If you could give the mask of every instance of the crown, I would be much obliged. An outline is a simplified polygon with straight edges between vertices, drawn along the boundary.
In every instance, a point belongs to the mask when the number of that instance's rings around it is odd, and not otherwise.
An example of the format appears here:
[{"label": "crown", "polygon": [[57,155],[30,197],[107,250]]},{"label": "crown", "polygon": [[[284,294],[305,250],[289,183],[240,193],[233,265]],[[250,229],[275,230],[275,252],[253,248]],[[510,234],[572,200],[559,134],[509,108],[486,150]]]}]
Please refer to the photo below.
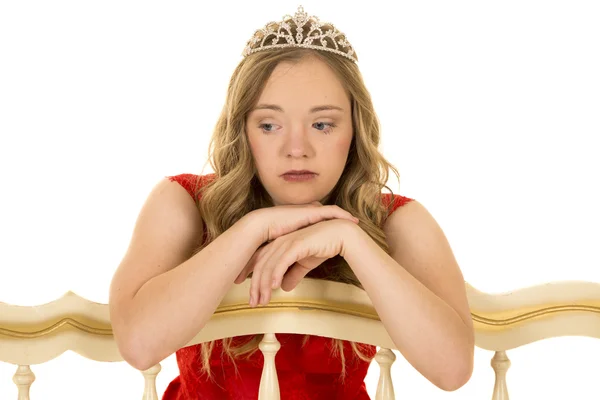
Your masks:
[{"label": "crown", "polygon": [[[245,57],[256,52],[271,49],[290,47],[297,47],[314,49],[336,53],[357,62],[357,58],[351,45],[347,40],[344,34],[336,29],[332,23],[320,22],[316,16],[309,16],[300,4],[294,17],[286,14],[281,22],[269,22],[263,28],[256,30],[253,36],[248,42],[242,54]],[[289,23],[290,19],[294,22],[297,28],[296,36],[292,34],[291,27]],[[305,26],[310,22],[310,27],[307,27],[308,33],[304,35]],[[323,33],[322,27],[331,27]],[[340,40],[336,39],[340,36],[344,36]],[[271,37],[270,45],[267,40]]]}]

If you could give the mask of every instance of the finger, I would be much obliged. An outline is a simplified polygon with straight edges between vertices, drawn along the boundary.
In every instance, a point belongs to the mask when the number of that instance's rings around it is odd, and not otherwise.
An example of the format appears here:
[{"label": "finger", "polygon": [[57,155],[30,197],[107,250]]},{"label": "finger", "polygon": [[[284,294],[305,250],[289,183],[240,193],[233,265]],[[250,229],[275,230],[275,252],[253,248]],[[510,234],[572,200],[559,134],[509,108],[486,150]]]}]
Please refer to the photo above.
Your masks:
[{"label": "finger", "polygon": [[238,275],[234,281],[235,284],[240,284],[246,280],[250,272],[250,266],[251,262],[253,265],[253,260],[255,257],[254,254],[251,259]]},{"label": "finger", "polygon": [[282,290],[288,292],[294,289],[307,274],[311,270],[298,263],[294,263],[287,271],[282,281],[280,286]]},{"label": "finger", "polygon": [[261,304],[265,305],[268,304],[271,298],[272,288],[278,286],[289,267],[294,264],[297,260],[302,258],[301,252],[306,251],[299,241],[286,238],[278,241],[277,249],[270,255],[269,260],[266,261],[261,280]]},{"label": "finger", "polygon": [[[328,258],[305,257],[306,248],[298,241],[293,242],[289,241],[285,246],[281,246],[280,250],[273,255],[272,260],[273,266],[265,269],[272,269],[271,277],[270,281],[267,277],[263,276],[262,281],[262,285],[270,285],[268,292],[270,297],[272,289],[279,287],[281,283],[287,276],[291,267],[295,265],[304,270],[303,274],[297,279],[301,280],[312,268],[311,265],[317,266]],[[297,260],[303,260],[303,265],[298,264]],[[292,277],[295,279],[295,273],[292,273]],[[268,296],[267,301],[271,299]]]},{"label": "finger", "polygon": [[[272,274],[271,283],[271,289],[273,290],[279,288],[288,270],[291,266],[287,266],[283,264],[282,263],[279,267],[274,269]],[[323,261],[319,261],[317,265],[321,263]],[[309,268],[310,271],[313,268]]]},{"label": "finger", "polygon": [[249,268],[245,268],[236,278],[234,281],[235,284],[240,284],[244,282],[248,277],[252,271],[253,270]]},{"label": "finger", "polygon": [[237,277],[234,281],[234,283],[239,284],[243,283],[246,280],[250,273],[253,269],[256,262],[257,257],[257,253],[255,252],[246,265],[238,275]]},{"label": "finger", "polygon": [[310,270],[314,269],[324,262],[324,261],[328,259],[328,257],[319,257],[311,256],[304,259],[298,261],[297,263],[306,268]]},{"label": "finger", "polygon": [[258,303],[259,296],[258,292],[258,288],[260,280],[260,268],[255,267],[252,276],[250,285],[249,294],[249,305],[254,308]]},{"label": "finger", "polygon": [[283,281],[290,273],[291,268],[295,265],[302,267],[306,270],[303,276],[299,277],[302,279],[306,276],[307,273],[316,268],[326,260],[329,258],[325,257],[317,257],[311,256],[298,261],[283,272],[283,274],[277,273],[273,273],[273,282],[272,289],[276,289],[281,286],[283,290]]},{"label": "finger", "polygon": [[285,255],[289,256],[289,241],[285,241],[283,240],[276,240],[277,244],[277,248],[270,255],[268,260],[266,260],[263,268],[260,283],[260,296],[259,304],[264,305],[268,304],[271,298],[272,288],[274,281],[278,279],[277,275],[283,275],[291,263],[282,262],[284,254]]},{"label": "finger", "polygon": [[234,283],[239,284],[243,283],[247,279],[249,275],[254,269],[254,267],[264,254],[265,250],[264,250],[266,246],[261,246],[252,256],[246,265],[239,274],[237,278],[235,279]]},{"label": "finger", "polygon": [[250,299],[249,301],[252,308],[260,303],[260,288],[262,276],[265,265],[269,260],[280,242],[276,238],[276,240],[263,247],[261,250],[261,254],[257,256],[257,259],[254,265],[250,288]]}]

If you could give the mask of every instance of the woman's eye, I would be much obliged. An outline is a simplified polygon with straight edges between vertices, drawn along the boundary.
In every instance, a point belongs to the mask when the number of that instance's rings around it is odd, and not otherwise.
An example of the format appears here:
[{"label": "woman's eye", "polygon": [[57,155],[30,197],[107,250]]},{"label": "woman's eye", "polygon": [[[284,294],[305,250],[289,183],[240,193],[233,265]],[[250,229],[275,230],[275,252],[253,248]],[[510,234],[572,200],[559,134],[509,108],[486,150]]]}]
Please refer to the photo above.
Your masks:
[{"label": "woman's eye", "polygon": [[[323,132],[326,134],[330,133],[332,129],[336,127],[335,123],[318,122],[312,125],[318,130]],[[269,133],[274,131],[274,124],[268,123],[262,123],[264,124],[259,124],[259,128],[264,132]]]},{"label": "woman's eye", "polygon": [[265,127],[272,127],[273,125],[274,124],[265,123],[264,124],[260,124],[259,127],[260,128],[264,131],[267,132],[272,132],[272,130],[270,129],[265,129]]},{"label": "woman's eye", "polygon": [[318,122],[313,125],[323,125],[328,126],[330,127],[326,129],[322,129],[316,128],[326,134],[328,134],[337,126],[333,123]]}]

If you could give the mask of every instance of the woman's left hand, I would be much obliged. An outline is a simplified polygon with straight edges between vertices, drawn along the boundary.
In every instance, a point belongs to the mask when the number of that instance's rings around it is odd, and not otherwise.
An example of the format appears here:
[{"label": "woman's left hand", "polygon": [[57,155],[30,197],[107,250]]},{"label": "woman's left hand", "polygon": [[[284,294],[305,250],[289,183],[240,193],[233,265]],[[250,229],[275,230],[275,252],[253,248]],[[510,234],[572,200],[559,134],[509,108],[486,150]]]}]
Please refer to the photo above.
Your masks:
[{"label": "woman's left hand", "polygon": [[256,304],[266,305],[270,301],[271,290],[280,287],[285,291],[290,291],[313,269],[317,267],[326,260],[339,254],[344,256],[344,242],[350,229],[357,229],[356,223],[340,219],[334,219],[317,223],[279,237],[258,250],[244,269],[236,281],[243,280],[252,272],[250,292],[250,304],[253,308]]}]

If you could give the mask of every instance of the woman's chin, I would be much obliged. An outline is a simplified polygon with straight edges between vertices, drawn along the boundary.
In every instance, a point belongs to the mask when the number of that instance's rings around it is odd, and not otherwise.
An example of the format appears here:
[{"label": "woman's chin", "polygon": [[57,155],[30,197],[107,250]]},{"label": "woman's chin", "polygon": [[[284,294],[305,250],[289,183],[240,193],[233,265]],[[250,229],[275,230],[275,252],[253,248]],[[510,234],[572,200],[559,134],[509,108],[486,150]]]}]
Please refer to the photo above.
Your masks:
[{"label": "woman's chin", "polygon": [[308,197],[306,198],[281,199],[283,200],[275,202],[274,203],[275,206],[280,205],[309,205],[314,202],[320,202],[322,205],[322,201],[321,201],[316,198],[312,197],[310,198]]}]

